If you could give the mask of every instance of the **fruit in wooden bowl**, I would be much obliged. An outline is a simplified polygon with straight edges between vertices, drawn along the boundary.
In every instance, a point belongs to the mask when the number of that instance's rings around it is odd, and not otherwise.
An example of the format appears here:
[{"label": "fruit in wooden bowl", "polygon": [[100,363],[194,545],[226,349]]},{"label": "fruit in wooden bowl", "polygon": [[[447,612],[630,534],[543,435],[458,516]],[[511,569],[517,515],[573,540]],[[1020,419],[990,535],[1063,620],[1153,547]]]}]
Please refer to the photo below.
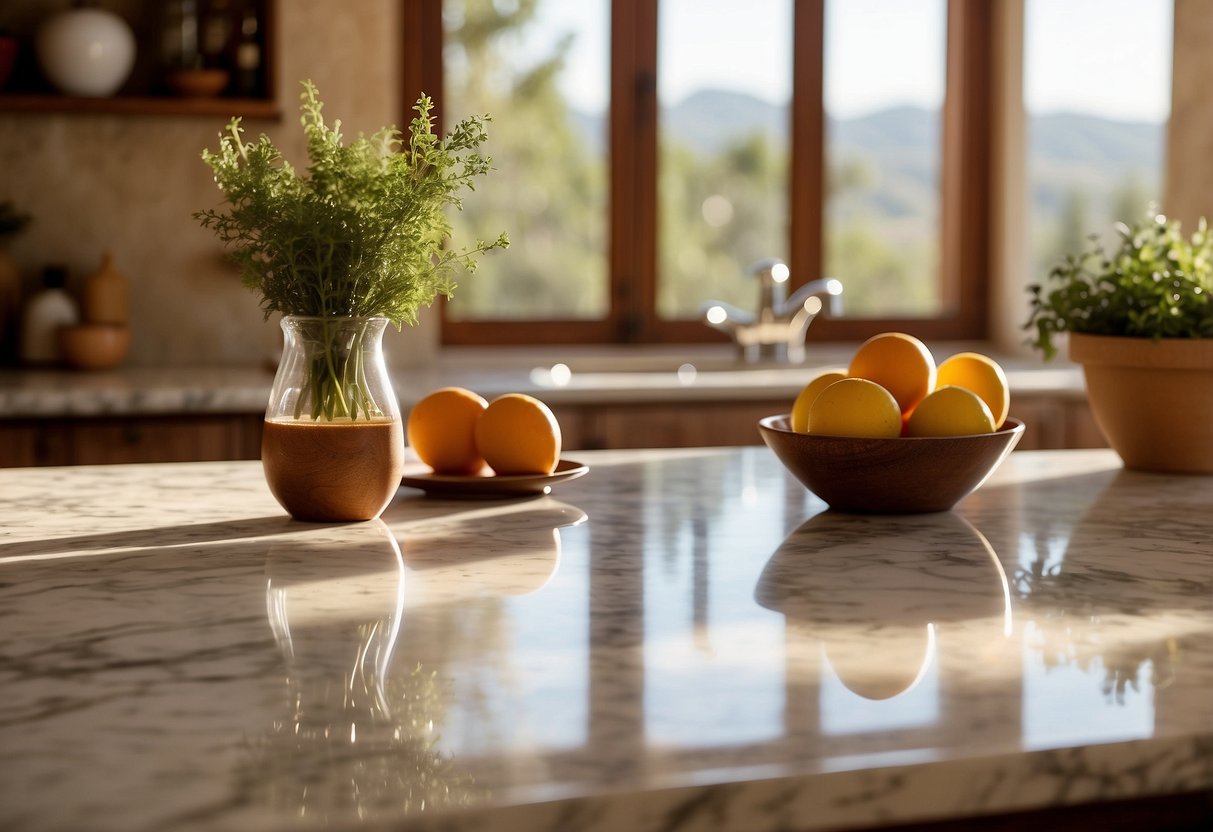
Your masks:
[{"label": "fruit in wooden bowl", "polygon": [[954,354],[938,365],[926,345],[907,333],[891,332],[873,336],[859,346],[848,367],[825,372],[808,382],[792,404],[790,414],[760,419],[759,432],[781,461],[803,483],[836,510],[871,513],[921,513],[947,510],[978,487],[1017,443],[1024,430],[1023,423],[1009,417],[1009,385],[1001,366],[985,355],[969,352]]},{"label": "fruit in wooden bowl", "polygon": [[951,436],[931,436],[855,437],[793,432],[788,414],[767,416],[757,423],[762,438],[788,470],[833,509],[846,512],[889,514],[946,511],[980,486],[1018,442],[1025,430],[1022,421],[1008,417],[999,430],[980,434]]}]

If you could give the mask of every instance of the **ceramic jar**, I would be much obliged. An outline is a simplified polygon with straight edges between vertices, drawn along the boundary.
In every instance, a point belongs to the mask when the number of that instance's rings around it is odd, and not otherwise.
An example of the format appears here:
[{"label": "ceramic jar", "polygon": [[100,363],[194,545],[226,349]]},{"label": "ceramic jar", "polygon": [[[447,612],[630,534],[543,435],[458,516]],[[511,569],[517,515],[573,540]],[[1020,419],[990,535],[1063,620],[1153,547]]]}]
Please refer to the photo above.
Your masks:
[{"label": "ceramic jar", "polygon": [[112,12],[79,2],[74,8],[50,16],[38,28],[35,45],[39,65],[47,78],[57,89],[66,94],[89,97],[107,97],[117,92],[130,75],[136,55],[136,42],[131,28],[123,18]]},{"label": "ceramic jar", "polygon": [[83,320],[89,323],[128,326],[130,322],[130,291],[129,282],[125,276],[114,267],[112,254],[107,251],[103,255],[100,267],[84,279],[82,290],[81,311]]}]

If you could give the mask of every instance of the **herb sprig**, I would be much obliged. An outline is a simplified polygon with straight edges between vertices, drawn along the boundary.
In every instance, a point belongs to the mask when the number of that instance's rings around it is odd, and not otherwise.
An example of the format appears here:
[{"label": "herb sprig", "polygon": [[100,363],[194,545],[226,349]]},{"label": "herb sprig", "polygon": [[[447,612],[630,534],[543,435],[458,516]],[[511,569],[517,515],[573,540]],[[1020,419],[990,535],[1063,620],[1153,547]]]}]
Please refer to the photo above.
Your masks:
[{"label": "herb sprig", "polygon": [[202,154],[227,202],[223,208],[195,212],[194,217],[229,247],[246,286],[260,294],[265,315],[387,317],[396,327],[417,322],[417,309],[432,303],[438,294],[451,296],[456,270],[475,271],[477,255],[509,245],[508,235],[458,251],[445,247],[453,231],[445,210],[462,208],[460,192],[489,171],[492,162],[478,153],[486,138],[487,116],[463,119],[444,138],[433,133],[432,100],[424,94],[417,103],[407,138],[392,126],[344,144],[339,121],[326,125],[318,92],[313,82],[303,81],[300,109],[309,162],[303,174],[289,164],[267,135],[246,143],[239,117],[230,122],[217,151],[204,150]]},{"label": "herb sprig", "polygon": [[1147,217],[1131,225],[1118,223],[1119,247],[1109,255],[1095,239],[1086,251],[1066,256],[1064,262],[1051,270],[1046,284],[1030,285],[1032,314],[1024,328],[1036,330],[1030,343],[1050,359],[1057,353],[1054,338],[1068,332],[1102,335],[1153,338],[1213,338],[1213,238],[1203,217],[1189,239],[1183,236],[1180,224],[1152,211]]}]

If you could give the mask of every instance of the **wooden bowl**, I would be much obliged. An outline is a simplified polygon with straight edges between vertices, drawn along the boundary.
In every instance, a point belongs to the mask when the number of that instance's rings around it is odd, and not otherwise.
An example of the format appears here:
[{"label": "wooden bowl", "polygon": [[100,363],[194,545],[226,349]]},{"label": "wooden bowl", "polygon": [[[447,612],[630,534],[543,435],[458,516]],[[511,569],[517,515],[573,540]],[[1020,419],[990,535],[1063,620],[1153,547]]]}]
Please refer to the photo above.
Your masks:
[{"label": "wooden bowl", "polygon": [[792,431],[788,414],[764,417],[758,424],[761,436],[788,470],[834,510],[854,513],[905,514],[945,511],[979,487],[1018,442],[1025,430],[1023,422],[1009,417],[1001,429],[989,434],[948,437],[863,438],[805,434]]},{"label": "wooden bowl", "polygon": [[73,368],[84,370],[102,370],[116,367],[126,356],[130,348],[131,332],[127,326],[111,324],[79,324],[62,327],[58,332],[60,352],[65,362]]},{"label": "wooden bowl", "polygon": [[178,96],[192,98],[204,98],[217,96],[225,90],[231,77],[226,69],[192,69],[173,71],[166,77],[170,87]]}]

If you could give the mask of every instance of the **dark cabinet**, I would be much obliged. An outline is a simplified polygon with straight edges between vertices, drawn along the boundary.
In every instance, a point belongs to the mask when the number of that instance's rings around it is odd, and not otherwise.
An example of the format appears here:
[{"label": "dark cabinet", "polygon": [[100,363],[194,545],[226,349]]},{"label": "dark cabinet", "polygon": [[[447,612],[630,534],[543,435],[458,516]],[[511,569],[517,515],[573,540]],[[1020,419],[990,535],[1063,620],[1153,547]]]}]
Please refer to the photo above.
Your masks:
[{"label": "dark cabinet", "polygon": [[260,458],[260,439],[263,414],[209,414],[205,415],[75,418],[71,419],[24,419],[0,421],[0,467],[56,466],[67,465],[255,459]]}]

